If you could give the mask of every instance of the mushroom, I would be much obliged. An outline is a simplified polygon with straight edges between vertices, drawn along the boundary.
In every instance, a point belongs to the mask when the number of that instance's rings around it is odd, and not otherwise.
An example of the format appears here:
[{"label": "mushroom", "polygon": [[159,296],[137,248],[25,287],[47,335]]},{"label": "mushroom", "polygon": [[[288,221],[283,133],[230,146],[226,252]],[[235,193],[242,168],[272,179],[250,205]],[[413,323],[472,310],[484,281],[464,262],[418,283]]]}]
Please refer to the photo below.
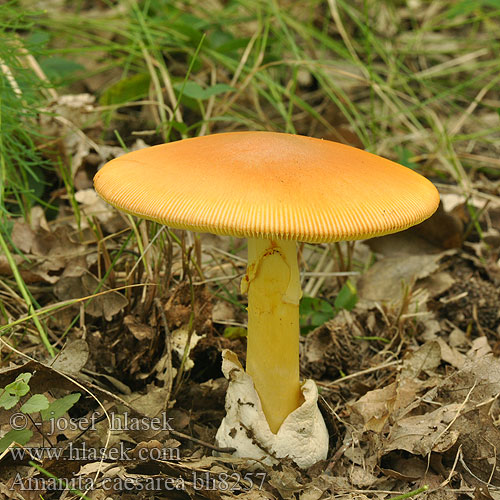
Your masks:
[{"label": "mushroom", "polygon": [[218,444],[237,448],[236,455],[271,461],[289,456],[302,468],[327,457],[328,433],[317,404],[317,389],[312,381],[301,382],[299,374],[299,302],[302,294],[295,242],[319,243],[369,238],[403,230],[428,218],[438,207],[439,195],[432,183],[412,170],[370,153],[331,141],[274,132],[234,132],[182,140],[129,153],[107,163],[94,177],[95,188],[102,198],[120,210],[176,228],[248,238],[248,267],[242,282],[242,291],[248,293],[248,324],[246,372],[232,352],[223,352],[223,372],[230,381],[226,399],[226,416],[217,434]]}]

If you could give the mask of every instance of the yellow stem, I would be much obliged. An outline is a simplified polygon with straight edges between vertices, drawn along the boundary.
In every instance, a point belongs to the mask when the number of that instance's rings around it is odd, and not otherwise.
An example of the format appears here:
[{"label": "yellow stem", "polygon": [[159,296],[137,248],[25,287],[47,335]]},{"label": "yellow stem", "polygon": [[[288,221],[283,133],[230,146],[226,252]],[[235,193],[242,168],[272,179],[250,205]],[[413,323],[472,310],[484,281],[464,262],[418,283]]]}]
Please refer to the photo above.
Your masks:
[{"label": "yellow stem", "polygon": [[299,378],[299,303],[301,295],[300,280],[295,241],[277,240],[269,240],[250,238],[248,242],[248,265],[247,272],[242,282],[242,293],[248,292],[248,326],[246,371],[252,378],[268,423],[272,432],[277,433],[284,419],[303,402]]}]

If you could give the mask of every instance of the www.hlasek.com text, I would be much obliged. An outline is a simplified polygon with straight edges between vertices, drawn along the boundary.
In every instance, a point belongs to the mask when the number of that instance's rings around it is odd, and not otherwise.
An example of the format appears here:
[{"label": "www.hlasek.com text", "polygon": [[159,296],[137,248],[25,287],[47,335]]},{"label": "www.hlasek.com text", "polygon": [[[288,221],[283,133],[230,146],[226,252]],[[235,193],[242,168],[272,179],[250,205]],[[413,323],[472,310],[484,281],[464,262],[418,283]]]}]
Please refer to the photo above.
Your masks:
[{"label": "www.hlasek.com text", "polygon": [[152,460],[160,460],[179,461],[181,458],[179,448],[175,447],[159,448],[150,448],[144,447],[136,449],[132,454],[130,449],[125,448],[124,443],[120,443],[116,446],[105,448],[99,448],[89,447],[83,442],[77,446],[71,443],[66,447],[20,447],[11,448],[9,451],[13,460],[35,459],[38,460],[49,459],[54,460],[83,461],[92,461],[109,460],[118,462],[123,461],[139,460],[143,461]]}]

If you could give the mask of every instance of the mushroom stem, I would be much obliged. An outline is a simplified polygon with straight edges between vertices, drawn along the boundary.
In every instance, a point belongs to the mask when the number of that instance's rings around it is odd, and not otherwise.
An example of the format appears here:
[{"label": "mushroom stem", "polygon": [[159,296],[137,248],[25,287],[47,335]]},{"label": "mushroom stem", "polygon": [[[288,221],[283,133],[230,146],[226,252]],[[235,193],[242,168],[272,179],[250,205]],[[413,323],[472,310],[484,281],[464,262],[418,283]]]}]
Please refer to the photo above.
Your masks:
[{"label": "mushroom stem", "polygon": [[299,371],[299,301],[302,296],[295,241],[248,238],[248,268],[242,282],[242,293],[248,292],[248,326],[246,371],[252,378],[271,431],[276,434],[285,418],[302,404],[303,398],[300,388]]}]

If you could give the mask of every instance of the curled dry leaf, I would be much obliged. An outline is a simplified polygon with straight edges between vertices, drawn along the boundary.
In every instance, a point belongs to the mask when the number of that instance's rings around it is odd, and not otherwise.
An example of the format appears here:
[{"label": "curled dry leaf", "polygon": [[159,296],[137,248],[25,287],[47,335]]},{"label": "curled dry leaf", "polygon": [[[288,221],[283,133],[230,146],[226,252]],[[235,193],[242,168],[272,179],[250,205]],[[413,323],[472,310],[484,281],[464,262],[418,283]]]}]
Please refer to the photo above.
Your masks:
[{"label": "curled dry leaf", "polygon": [[396,381],[380,389],[370,391],[349,406],[361,417],[364,424],[364,429],[381,433],[389,419],[394,420],[409,407],[416,398],[416,394],[428,385],[428,383],[417,379],[422,372],[431,373],[437,368],[441,360],[441,354],[438,342],[428,342],[411,354],[404,362],[400,375]]},{"label": "curled dry leaf", "polygon": [[395,382],[383,388],[373,390],[364,395],[356,402],[351,404],[351,408],[364,420],[364,429],[377,432],[381,432],[394,408],[396,397],[396,392],[397,386]]},{"label": "curled dry leaf", "polygon": [[466,361],[467,357],[457,349],[451,346],[447,343],[441,338],[437,338],[436,341],[439,345],[441,353],[442,360],[448,363],[458,369],[462,369]]},{"label": "curled dry leaf", "polygon": [[449,253],[447,252],[437,254],[407,255],[408,254],[383,258],[374,264],[360,279],[358,285],[359,296],[369,301],[386,302],[397,302],[401,300],[403,290],[402,285],[412,286],[416,281],[427,277],[436,271],[439,267],[440,261]]},{"label": "curled dry leaf", "polygon": [[[24,258],[18,255],[13,255],[20,269],[21,274],[27,283],[44,282],[53,284],[57,282],[65,269],[85,254],[86,250],[84,246],[73,241],[70,237],[68,226],[60,226],[50,231],[44,220],[36,219],[32,226],[22,219],[15,219],[11,235],[14,245],[25,254]],[[11,270],[3,254],[0,258],[0,274],[11,274]]]},{"label": "curled dry leaf", "polygon": [[155,334],[154,330],[149,326],[136,320],[133,315],[126,315],[123,320],[124,324],[127,328],[137,340],[142,341],[154,338]]},{"label": "curled dry leaf", "polygon": [[400,420],[392,426],[387,442],[384,447],[385,453],[395,450],[404,450],[416,455],[426,456],[432,451],[441,453],[446,451],[452,447],[459,437],[459,433],[455,430],[449,430],[448,426],[457,415],[461,408],[461,404],[452,404],[428,413],[424,416],[420,415],[408,417]]},{"label": "curled dry leaf", "polygon": [[289,466],[285,464],[280,464],[279,468],[269,471],[269,476],[268,480],[270,485],[274,487],[279,492],[280,498],[287,499],[295,498],[295,494],[302,490],[303,486],[301,483],[301,479],[299,471],[294,467]]},{"label": "curled dry leaf", "polygon": [[[99,288],[100,282],[93,274],[87,272],[79,276],[66,276],[60,279],[54,288],[54,292],[58,299],[62,300],[75,299],[87,297],[85,311],[90,315],[94,317],[104,317],[106,321],[110,321],[114,315],[120,312],[127,306],[128,302],[124,295],[116,291],[111,291],[98,295],[94,295]],[[104,286],[100,289],[105,291]]]},{"label": "curled dry leaf", "polygon": [[439,365],[441,361],[441,351],[439,343],[435,341],[431,341],[426,343],[410,355],[404,362],[401,374],[401,378],[411,379],[415,379],[423,372],[430,374],[433,374],[436,369]]},{"label": "curled dry leaf", "polygon": [[52,364],[52,367],[57,370],[71,374],[78,374],[85,365],[89,357],[89,347],[86,341],[82,339],[77,339],[65,345]]}]

